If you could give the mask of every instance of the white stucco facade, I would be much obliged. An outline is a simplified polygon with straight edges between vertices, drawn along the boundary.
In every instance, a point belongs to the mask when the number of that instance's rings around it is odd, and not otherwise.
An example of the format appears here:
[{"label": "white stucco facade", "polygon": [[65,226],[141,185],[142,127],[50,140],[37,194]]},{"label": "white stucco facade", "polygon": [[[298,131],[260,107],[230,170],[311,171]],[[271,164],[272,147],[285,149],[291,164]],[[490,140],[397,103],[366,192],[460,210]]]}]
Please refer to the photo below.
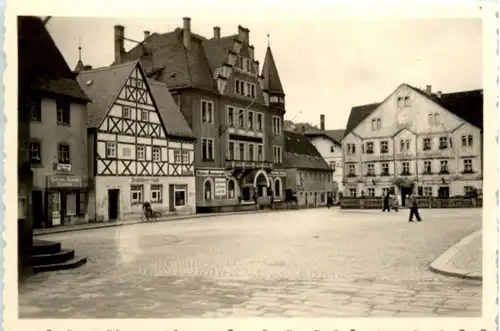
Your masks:
[{"label": "white stucco facade", "polygon": [[330,166],[332,169],[332,191],[337,191],[333,199],[340,199],[339,194],[343,194],[344,190],[342,182],[343,178],[343,161],[342,146],[325,135],[326,136],[318,136],[310,137],[310,141],[315,147],[324,159]]}]

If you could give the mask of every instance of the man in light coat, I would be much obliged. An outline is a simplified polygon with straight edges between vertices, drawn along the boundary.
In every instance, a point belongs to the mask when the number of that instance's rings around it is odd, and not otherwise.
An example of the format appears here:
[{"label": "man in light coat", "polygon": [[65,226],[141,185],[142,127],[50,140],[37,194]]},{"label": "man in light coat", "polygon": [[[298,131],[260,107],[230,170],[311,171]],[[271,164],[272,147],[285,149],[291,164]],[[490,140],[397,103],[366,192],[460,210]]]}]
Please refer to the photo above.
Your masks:
[{"label": "man in light coat", "polygon": [[421,219],[419,214],[418,207],[417,197],[412,193],[411,193],[408,199],[408,204],[410,211],[409,218],[409,222],[413,222],[413,216],[415,215],[416,218],[418,222],[421,222]]}]

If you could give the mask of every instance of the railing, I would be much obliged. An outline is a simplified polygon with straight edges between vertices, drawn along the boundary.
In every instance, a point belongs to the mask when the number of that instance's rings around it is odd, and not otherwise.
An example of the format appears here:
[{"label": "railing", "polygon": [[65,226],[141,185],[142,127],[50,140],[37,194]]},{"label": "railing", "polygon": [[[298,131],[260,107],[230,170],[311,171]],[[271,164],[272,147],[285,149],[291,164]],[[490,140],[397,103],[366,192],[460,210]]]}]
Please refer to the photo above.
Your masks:
[{"label": "railing", "polygon": [[[475,198],[471,197],[417,197],[418,205],[419,208],[482,208],[483,202],[482,197]],[[343,197],[341,201],[341,209],[382,209],[383,205],[383,198],[379,197]]]},{"label": "railing", "polygon": [[227,160],[226,158],[225,165],[226,169],[272,169],[273,167],[273,162],[269,161],[244,160]]}]

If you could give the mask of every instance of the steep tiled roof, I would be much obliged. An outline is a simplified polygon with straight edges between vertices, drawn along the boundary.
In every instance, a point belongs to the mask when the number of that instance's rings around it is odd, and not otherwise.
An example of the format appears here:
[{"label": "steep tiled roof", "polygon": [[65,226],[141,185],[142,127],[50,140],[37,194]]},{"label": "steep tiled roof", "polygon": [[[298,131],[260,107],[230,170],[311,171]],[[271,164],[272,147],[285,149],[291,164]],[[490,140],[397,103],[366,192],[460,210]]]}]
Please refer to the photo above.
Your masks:
[{"label": "steep tiled roof", "polygon": [[351,132],[353,130],[366,118],[381,104],[379,103],[373,103],[371,104],[364,105],[360,106],[357,106],[352,108],[350,113],[344,134],[344,136]]},{"label": "steep tiled roof", "polygon": [[18,16],[18,72],[19,86],[24,89],[29,88],[59,95],[63,95],[86,102],[88,98],[78,84],[73,73],[66,62],[52,38],[39,17],[29,16]]},{"label": "steep tiled roof", "polygon": [[173,136],[183,138],[195,139],[195,136],[192,131],[165,84],[154,80],[148,79],[148,81],[152,95],[158,108],[159,113],[166,130],[169,136]]},{"label": "steep tiled roof", "polygon": [[102,120],[106,115],[132,72],[137,65],[137,61],[132,61],[119,65],[80,72],[77,77],[78,82],[90,98],[93,101],[87,105],[88,126],[92,128],[99,126]]},{"label": "steep tiled roof", "polygon": [[[135,47],[122,56],[122,61],[130,61],[140,59],[146,74],[157,80],[165,83],[171,89],[175,89],[189,87],[196,87],[216,91],[217,89],[213,74],[204,52],[203,45],[206,39],[193,33],[191,35],[191,40],[192,44],[189,50],[184,47],[182,35],[184,30],[178,28],[171,32],[162,34],[154,33],[147,38],[142,44]],[[155,72],[155,76],[150,74]]]},{"label": "steep tiled roof", "polygon": [[232,50],[236,39],[237,39],[237,35],[233,35],[215,39],[211,39],[203,41],[203,47],[209,64],[212,71],[218,68],[221,68],[228,58],[229,51]]},{"label": "steep tiled roof", "polygon": [[332,170],[321,156],[321,155],[315,147],[306,136],[289,131],[285,131],[285,143],[284,164],[285,168],[295,168],[330,171]]},{"label": "steep tiled roof", "polygon": [[325,131],[315,128],[311,128],[304,133],[304,135],[308,137],[321,136],[325,136],[335,142],[339,144],[341,144],[341,140],[343,139],[345,131],[347,131],[343,129],[331,130],[323,130]]},{"label": "steep tiled roof", "polygon": [[262,70],[262,75],[264,78],[263,82],[264,84],[264,89],[271,93],[284,94],[284,92],[278,72],[276,64],[270,47],[268,46],[266,53],[264,62]]}]

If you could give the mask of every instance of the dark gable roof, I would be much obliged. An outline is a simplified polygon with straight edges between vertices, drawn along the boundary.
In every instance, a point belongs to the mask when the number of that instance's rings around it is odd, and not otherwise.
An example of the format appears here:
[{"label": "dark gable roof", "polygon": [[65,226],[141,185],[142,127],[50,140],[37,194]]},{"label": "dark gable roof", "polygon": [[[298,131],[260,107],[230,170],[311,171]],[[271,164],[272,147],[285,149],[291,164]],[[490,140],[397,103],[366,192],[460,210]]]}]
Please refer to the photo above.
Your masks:
[{"label": "dark gable roof", "polygon": [[54,41],[39,17],[29,16],[18,16],[17,20],[18,26],[18,71],[19,85],[21,89],[30,88],[52,94],[62,95],[82,101],[87,102],[88,98],[77,82],[74,74],[69,67]]},{"label": "dark gable roof", "polygon": [[161,34],[155,33],[151,34],[144,42],[136,46],[122,56],[122,62],[137,60],[140,59],[145,72],[150,77],[165,83],[171,89],[175,89],[191,87],[199,88],[216,92],[217,88],[215,80],[204,50],[204,43],[206,39],[191,32],[191,47],[189,51],[184,47],[182,35],[184,30],[178,28],[171,32]]},{"label": "dark gable roof", "polygon": [[316,170],[331,171],[331,169],[314,146],[306,136],[289,131],[285,131],[285,143],[284,164],[285,168],[295,168]]},{"label": "dark gable roof", "polygon": [[305,136],[310,137],[324,136],[336,143],[340,145],[343,138],[346,130],[342,129],[330,130],[325,130],[323,131],[319,129],[315,128],[311,128],[304,133]]},{"label": "dark gable roof", "polygon": [[[423,96],[431,100],[445,109],[466,121],[482,129],[483,129],[483,90],[481,89],[449,93],[443,93],[439,96],[433,93],[428,93],[418,88],[405,84]],[[345,136],[353,130],[378,107],[382,103],[375,103],[371,104],[353,107],[349,117],[344,135]]]},{"label": "dark gable roof", "polygon": [[233,49],[234,44],[237,39],[237,35],[233,35],[215,39],[203,40],[203,46],[205,54],[207,58],[208,63],[212,71],[216,71],[214,70],[220,68],[227,62],[229,56],[229,52]]},{"label": "dark gable roof", "polygon": [[264,90],[266,90],[270,93],[280,94],[284,95],[284,91],[281,82],[273,55],[270,47],[268,46],[266,53],[262,70],[262,76],[264,77],[263,84]]}]

